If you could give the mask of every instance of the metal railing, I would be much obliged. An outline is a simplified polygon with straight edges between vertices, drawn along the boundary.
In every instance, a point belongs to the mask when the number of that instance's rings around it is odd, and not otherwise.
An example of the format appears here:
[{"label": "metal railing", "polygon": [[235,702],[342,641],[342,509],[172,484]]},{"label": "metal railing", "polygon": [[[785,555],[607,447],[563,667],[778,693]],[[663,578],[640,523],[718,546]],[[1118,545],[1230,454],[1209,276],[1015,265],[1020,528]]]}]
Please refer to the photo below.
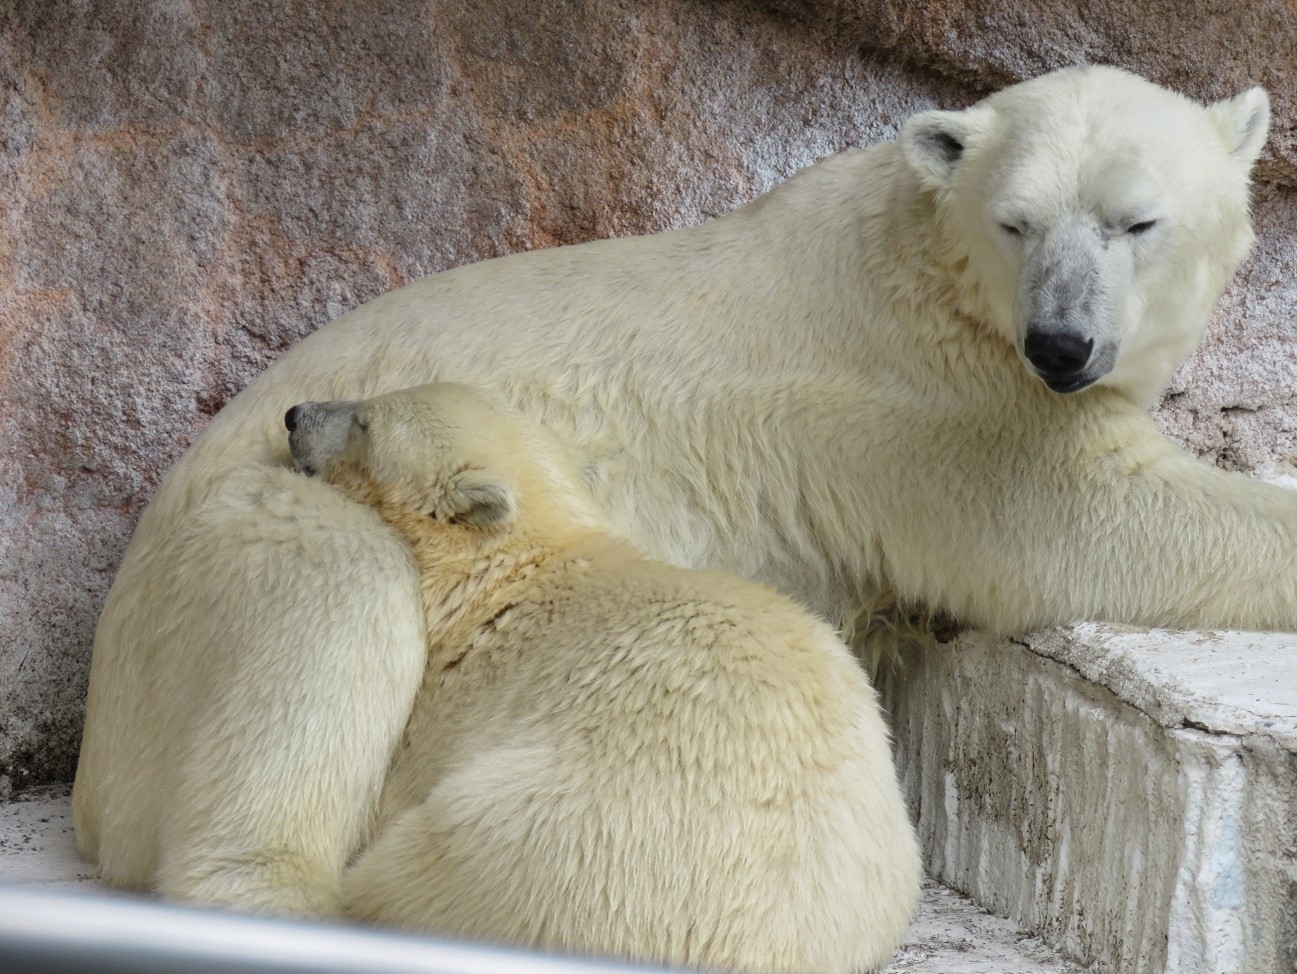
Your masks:
[{"label": "metal railing", "polygon": [[635,974],[655,974],[651,969],[449,942],[319,922],[281,920],[186,908],[143,899],[52,892],[24,887],[0,887],[0,974]]}]

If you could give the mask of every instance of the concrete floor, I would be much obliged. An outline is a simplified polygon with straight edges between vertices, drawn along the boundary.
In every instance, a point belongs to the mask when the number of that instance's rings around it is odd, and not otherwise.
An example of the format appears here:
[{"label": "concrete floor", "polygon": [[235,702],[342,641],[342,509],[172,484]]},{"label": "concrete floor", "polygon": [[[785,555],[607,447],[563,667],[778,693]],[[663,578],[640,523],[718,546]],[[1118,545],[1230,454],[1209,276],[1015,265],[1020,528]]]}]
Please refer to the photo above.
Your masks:
[{"label": "concrete floor", "polygon": [[[909,936],[885,974],[1079,974],[1082,968],[1066,963],[1040,941],[1020,932],[1011,922],[986,913],[969,900],[935,883],[929,883]],[[0,883],[93,894],[112,894],[94,880],[93,870],[78,859],[75,851],[70,812],[70,787],[56,786],[25,793],[0,807]]]}]

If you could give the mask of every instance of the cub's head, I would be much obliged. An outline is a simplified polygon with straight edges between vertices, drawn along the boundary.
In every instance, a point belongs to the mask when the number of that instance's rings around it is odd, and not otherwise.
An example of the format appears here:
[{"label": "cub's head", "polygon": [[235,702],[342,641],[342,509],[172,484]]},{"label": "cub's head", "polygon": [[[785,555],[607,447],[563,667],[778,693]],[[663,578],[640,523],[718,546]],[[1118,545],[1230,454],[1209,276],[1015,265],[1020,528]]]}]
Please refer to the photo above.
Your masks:
[{"label": "cub's head", "polygon": [[579,465],[573,453],[545,430],[482,392],[466,386],[443,383],[407,389],[366,400],[309,402],[291,407],[285,418],[295,470],[333,483],[354,499],[370,505],[407,535],[422,536],[433,530],[479,546],[494,544],[523,531],[548,536],[576,529],[602,528],[605,522],[580,482]]},{"label": "cub's head", "polygon": [[929,111],[912,117],[902,129],[901,149],[923,188],[932,194],[937,221],[965,311],[986,321],[1016,348],[1026,367],[1057,393],[1071,393],[1099,382],[1119,389],[1136,401],[1149,404],[1198,341],[1217,299],[1252,243],[1248,192],[1250,172],[1265,142],[1269,123],[1268,97],[1259,87],[1206,107],[1115,68],[1069,68],[1009,88],[964,111]]}]

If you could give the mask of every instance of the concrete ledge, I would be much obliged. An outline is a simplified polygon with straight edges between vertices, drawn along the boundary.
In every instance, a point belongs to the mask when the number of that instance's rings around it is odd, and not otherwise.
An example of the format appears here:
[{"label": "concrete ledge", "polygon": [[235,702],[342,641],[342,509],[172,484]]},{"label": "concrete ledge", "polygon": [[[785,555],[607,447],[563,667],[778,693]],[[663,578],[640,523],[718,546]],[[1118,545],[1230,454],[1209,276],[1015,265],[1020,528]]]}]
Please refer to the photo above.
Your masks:
[{"label": "concrete ledge", "polygon": [[932,875],[1099,970],[1135,974],[1252,974],[1295,970],[1297,947],[1297,635],[1157,632],[1086,624],[1009,641],[969,632],[948,645],[928,644],[879,681],[893,718],[903,785],[914,811]]}]

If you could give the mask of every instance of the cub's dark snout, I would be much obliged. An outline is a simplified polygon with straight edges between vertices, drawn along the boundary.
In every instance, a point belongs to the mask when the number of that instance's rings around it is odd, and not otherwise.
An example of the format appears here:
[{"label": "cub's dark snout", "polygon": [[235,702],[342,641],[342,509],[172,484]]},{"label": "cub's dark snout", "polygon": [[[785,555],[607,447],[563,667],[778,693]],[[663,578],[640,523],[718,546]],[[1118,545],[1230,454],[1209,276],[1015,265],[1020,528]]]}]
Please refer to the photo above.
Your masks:
[{"label": "cub's dark snout", "polygon": [[1078,380],[1090,361],[1094,345],[1093,339],[1085,338],[1066,332],[1049,332],[1032,330],[1028,332],[1024,344],[1024,355],[1043,380],[1056,391],[1076,391],[1069,387]]},{"label": "cub's dark snout", "polygon": [[309,458],[309,446],[306,431],[298,432],[305,415],[304,408],[307,404],[298,404],[288,409],[284,416],[284,424],[289,434],[289,447],[295,471],[313,477],[317,472],[316,467]]},{"label": "cub's dark snout", "polygon": [[355,401],[318,401],[297,404],[286,411],[282,420],[288,432],[288,442],[295,470],[313,476],[345,450],[351,430],[358,426]]}]

